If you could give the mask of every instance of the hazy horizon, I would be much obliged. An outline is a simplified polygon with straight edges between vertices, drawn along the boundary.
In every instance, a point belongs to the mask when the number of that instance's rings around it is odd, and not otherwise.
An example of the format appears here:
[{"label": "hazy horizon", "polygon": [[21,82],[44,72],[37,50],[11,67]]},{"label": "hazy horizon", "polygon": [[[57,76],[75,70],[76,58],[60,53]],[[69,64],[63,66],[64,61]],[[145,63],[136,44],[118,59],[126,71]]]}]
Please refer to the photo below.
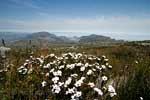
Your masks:
[{"label": "hazy horizon", "polygon": [[51,34],[55,34],[57,36],[65,36],[70,38],[77,37],[86,36],[94,34],[98,35],[107,36],[114,39],[120,40],[135,41],[150,40],[150,34],[145,35],[139,34],[140,35],[130,34],[131,35],[126,34],[112,33],[94,33],[90,32],[92,33],[82,32],[55,32],[45,31],[41,31],[27,32],[16,32],[18,31],[14,32],[9,32],[11,31],[7,32],[6,31],[4,32],[0,31],[0,33],[13,33],[22,34],[22,33],[26,34],[30,34],[40,32],[49,32]]}]

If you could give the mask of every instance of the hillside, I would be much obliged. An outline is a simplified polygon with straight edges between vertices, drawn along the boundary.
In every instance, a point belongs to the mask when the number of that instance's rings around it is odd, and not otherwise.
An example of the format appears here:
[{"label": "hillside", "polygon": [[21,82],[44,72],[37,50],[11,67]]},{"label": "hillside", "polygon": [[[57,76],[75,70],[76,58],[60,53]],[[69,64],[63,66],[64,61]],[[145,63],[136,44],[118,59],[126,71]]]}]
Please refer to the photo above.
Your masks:
[{"label": "hillside", "polygon": [[80,37],[79,42],[82,43],[121,43],[124,41],[122,40],[116,40],[109,37],[100,35],[92,34],[93,35],[85,36]]},{"label": "hillside", "polygon": [[29,43],[30,40],[32,43],[32,45],[36,45],[38,46],[44,44],[50,45],[53,44],[60,44],[58,45],[67,44],[92,44],[90,43],[97,45],[97,44],[100,45],[111,45],[117,43],[121,43],[125,42],[121,40],[116,40],[106,36],[99,35],[93,34],[86,36],[77,37],[75,36],[73,37],[59,36],[56,35],[48,32],[42,31],[44,32],[29,33],[31,34],[23,33],[0,33],[1,40],[2,39],[4,39],[7,43],[7,44],[11,45],[15,45],[19,46]]},{"label": "hillside", "polygon": [[38,40],[52,42],[57,43],[66,42],[64,41],[63,40],[63,39],[53,34],[46,32],[36,32],[38,33],[33,33],[27,36],[26,39],[29,40]]},{"label": "hillside", "polygon": [[0,32],[0,39],[3,39],[8,42],[20,40],[24,39],[27,35],[30,35],[28,33],[24,33],[14,32]]}]

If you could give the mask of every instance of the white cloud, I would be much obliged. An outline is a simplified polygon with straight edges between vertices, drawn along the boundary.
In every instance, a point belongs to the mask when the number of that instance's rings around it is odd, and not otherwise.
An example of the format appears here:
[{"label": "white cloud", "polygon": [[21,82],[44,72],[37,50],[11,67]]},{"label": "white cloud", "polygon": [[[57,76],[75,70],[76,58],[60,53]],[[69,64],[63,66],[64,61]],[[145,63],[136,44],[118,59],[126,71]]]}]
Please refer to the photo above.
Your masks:
[{"label": "white cloud", "polygon": [[[53,18],[53,19],[49,17],[44,18],[40,18],[29,20],[7,20],[3,20],[3,24],[0,20],[0,29],[2,30],[4,29],[3,25],[4,23],[5,25],[5,30],[8,29],[20,31],[40,31],[44,30],[48,31],[52,31],[75,32],[82,32],[97,33],[101,34],[102,33],[106,33],[106,35],[111,35],[120,35],[124,36],[129,35],[130,37],[132,33],[132,36],[141,34],[146,35],[150,34],[150,27],[149,29],[150,23],[150,18],[134,18],[126,16],[120,16],[118,17],[105,17],[87,18],[68,18],[64,19],[60,18],[59,19]],[[116,33],[114,34],[111,33]]]}]

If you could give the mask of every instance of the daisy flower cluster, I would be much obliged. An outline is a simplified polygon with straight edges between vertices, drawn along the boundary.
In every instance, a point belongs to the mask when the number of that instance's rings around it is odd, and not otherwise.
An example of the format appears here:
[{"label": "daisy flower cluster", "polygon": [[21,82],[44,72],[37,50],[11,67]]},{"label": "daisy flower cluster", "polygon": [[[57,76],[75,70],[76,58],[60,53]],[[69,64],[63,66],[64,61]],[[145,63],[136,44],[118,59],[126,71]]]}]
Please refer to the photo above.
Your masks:
[{"label": "daisy flower cluster", "polygon": [[40,77],[38,81],[39,83],[36,82],[36,84],[39,84],[43,90],[48,92],[45,99],[48,99],[50,95],[53,99],[62,100],[70,99],[71,100],[77,100],[89,98],[96,99],[100,99],[107,96],[112,97],[113,97],[117,94],[114,87],[110,84],[109,79],[110,81],[109,72],[112,68],[108,61],[110,61],[104,56],[99,57],[92,55],[88,55],[84,53],[67,53],[57,56],[55,54],[51,54],[44,57],[40,57],[36,58],[32,57],[32,56],[27,60],[25,62],[22,66],[17,69],[18,74],[24,77],[33,76],[31,75],[36,75]]}]

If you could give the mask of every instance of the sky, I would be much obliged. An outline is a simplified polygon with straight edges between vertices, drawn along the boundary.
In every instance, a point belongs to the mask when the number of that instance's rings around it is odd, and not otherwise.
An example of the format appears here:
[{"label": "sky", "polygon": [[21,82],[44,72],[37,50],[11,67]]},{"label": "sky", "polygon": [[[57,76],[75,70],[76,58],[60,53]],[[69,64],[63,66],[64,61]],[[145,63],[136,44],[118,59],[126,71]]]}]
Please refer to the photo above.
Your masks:
[{"label": "sky", "polygon": [[76,36],[84,35],[93,34],[97,34],[109,36],[120,39],[133,40],[137,40],[150,39],[150,0],[0,0],[0,31],[3,32],[34,32],[43,31],[54,32],[59,35]]}]

